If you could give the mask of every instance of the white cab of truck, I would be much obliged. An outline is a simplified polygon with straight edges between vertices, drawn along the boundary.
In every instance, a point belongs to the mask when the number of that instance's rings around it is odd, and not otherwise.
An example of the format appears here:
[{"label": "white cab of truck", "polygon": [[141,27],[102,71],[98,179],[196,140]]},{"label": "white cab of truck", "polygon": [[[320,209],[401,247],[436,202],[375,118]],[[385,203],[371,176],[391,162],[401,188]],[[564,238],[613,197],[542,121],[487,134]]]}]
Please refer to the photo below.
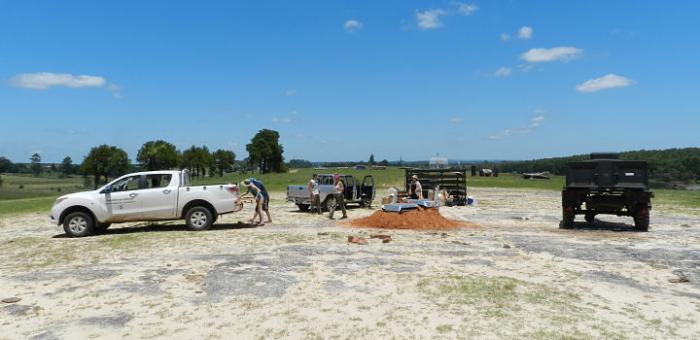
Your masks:
[{"label": "white cab of truck", "polygon": [[53,224],[62,228],[69,237],[79,237],[91,235],[105,230],[113,223],[128,222],[170,220],[184,219],[188,228],[192,230],[206,230],[217,220],[218,216],[240,210],[240,205],[236,203],[240,196],[239,189],[235,184],[224,184],[200,186],[190,186],[189,173],[186,169],[182,171],[155,171],[134,173],[125,175],[96,190],[69,194],[57,198],[51,210],[50,219]]}]

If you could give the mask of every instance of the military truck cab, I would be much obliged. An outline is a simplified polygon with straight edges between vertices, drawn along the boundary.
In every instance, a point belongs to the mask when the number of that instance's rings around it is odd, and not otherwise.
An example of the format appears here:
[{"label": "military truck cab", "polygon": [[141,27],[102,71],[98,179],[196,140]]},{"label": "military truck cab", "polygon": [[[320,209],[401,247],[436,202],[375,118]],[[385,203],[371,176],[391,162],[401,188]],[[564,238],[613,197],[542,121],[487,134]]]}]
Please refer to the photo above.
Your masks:
[{"label": "military truck cab", "polygon": [[583,215],[588,223],[594,223],[596,214],[608,214],[633,217],[635,229],[642,231],[648,231],[649,225],[649,216],[653,194],[648,188],[648,164],[644,161],[620,160],[617,154],[607,153],[594,153],[590,155],[590,160],[570,162],[566,178],[566,185],[562,192],[562,209],[563,217],[561,228],[573,228],[575,215]]}]

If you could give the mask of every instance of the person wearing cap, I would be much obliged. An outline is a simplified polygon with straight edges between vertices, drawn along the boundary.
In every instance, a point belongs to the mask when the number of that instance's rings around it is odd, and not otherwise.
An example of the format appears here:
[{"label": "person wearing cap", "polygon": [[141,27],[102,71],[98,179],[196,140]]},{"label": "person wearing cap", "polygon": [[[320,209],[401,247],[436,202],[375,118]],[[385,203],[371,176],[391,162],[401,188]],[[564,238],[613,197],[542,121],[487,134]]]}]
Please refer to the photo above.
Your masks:
[{"label": "person wearing cap", "polygon": [[417,175],[412,175],[411,178],[411,183],[409,189],[409,197],[412,199],[423,199],[423,193],[421,184],[419,180],[418,179]]},{"label": "person wearing cap", "polygon": [[250,224],[255,223],[255,218],[259,217],[257,224],[263,224],[262,218],[262,205],[264,198],[260,189],[249,179],[244,180],[244,184],[247,188],[247,192],[241,196],[245,196],[249,194],[253,196],[255,204],[256,204],[255,208],[255,212],[253,216],[249,221]]},{"label": "person wearing cap", "polygon": [[336,206],[331,208],[329,219],[334,219],[333,214],[339,207],[342,211],[343,215],[340,219],[346,219],[347,217],[345,203],[344,199],[345,185],[340,175],[336,174],[334,177],[335,182],[334,189],[334,193],[336,200]]},{"label": "person wearing cap", "polygon": [[313,175],[309,182],[308,181],[307,189],[309,193],[310,201],[311,212],[321,214],[320,192],[319,185],[319,178],[318,174],[313,174]]}]

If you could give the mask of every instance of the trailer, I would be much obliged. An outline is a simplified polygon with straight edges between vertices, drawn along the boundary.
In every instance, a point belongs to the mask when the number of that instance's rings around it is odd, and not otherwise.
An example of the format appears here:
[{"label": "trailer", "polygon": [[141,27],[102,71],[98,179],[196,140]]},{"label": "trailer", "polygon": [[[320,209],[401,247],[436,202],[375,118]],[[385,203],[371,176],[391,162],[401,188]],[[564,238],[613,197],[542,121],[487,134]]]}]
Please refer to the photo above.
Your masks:
[{"label": "trailer", "polygon": [[438,189],[447,191],[448,195],[446,199],[445,205],[450,206],[463,206],[467,205],[467,170],[458,168],[446,169],[427,169],[405,168],[405,186],[407,193],[410,188],[410,182],[411,176],[416,175],[421,183],[423,191],[423,197],[428,197],[428,191]]}]

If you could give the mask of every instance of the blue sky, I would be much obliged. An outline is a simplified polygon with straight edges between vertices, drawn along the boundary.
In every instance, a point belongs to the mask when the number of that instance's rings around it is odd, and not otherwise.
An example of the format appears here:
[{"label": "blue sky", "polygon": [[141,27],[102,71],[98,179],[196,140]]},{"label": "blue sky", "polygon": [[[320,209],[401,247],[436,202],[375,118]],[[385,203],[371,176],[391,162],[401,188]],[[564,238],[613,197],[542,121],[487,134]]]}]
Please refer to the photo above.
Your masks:
[{"label": "blue sky", "polygon": [[371,152],[378,159],[421,160],[439,154],[454,159],[525,159],[601,151],[699,146],[700,2],[602,1],[395,1],[112,1],[0,1],[0,155],[21,163],[38,151],[46,161],[59,161],[67,155],[80,162],[92,146],[106,143],[124,148],[133,160],[139,147],[148,140],[165,139],[184,149],[194,144],[234,150],[240,159],[246,156],[245,145],[257,130],[264,128],[279,130],[287,159],[300,158],[318,161],[367,159]]}]

